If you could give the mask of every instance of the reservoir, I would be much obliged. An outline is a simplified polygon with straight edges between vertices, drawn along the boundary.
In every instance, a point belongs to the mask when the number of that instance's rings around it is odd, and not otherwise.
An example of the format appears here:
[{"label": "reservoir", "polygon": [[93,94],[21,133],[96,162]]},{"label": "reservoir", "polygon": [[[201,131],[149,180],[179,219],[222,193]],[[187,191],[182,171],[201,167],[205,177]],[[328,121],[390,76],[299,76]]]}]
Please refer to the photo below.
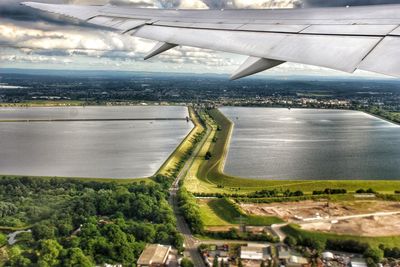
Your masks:
[{"label": "reservoir", "polygon": [[[188,112],[186,107],[171,107],[157,106],[145,107],[136,106],[132,107],[116,107],[20,108],[0,108],[0,120],[27,119],[102,119],[150,118],[148,120],[116,121],[77,121],[33,122],[0,122],[0,174],[43,176],[115,178],[134,178],[147,177],[154,174],[193,127],[192,123],[185,120]],[[151,118],[180,118],[180,120],[155,120]]]},{"label": "reservoir", "polygon": [[225,173],[236,176],[261,179],[299,180],[326,179],[348,180],[355,179],[400,179],[400,126],[359,111],[303,109],[261,108],[224,107],[220,110],[235,124],[224,169]]}]

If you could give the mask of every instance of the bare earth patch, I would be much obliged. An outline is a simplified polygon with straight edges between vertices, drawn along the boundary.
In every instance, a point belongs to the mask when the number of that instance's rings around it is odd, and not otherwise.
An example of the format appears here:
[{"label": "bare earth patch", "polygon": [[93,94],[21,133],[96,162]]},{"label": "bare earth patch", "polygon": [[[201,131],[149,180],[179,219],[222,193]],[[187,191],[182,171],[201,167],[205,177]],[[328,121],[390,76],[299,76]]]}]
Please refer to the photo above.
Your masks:
[{"label": "bare earth patch", "polygon": [[267,216],[277,216],[287,221],[299,224],[304,230],[321,231],[340,234],[344,234],[364,236],[385,236],[400,235],[400,202],[369,200],[341,201],[337,202],[319,201],[307,200],[309,201],[279,203],[265,204],[241,204],[241,208],[248,214]]},{"label": "bare earth patch", "polygon": [[381,236],[387,236],[400,235],[400,215],[390,215],[388,216],[371,216],[363,218],[357,218],[346,220],[340,220],[334,223],[328,221],[311,223],[301,224],[301,227],[306,230],[319,231],[330,232],[334,233],[343,234],[365,236],[372,236],[376,237]]}]

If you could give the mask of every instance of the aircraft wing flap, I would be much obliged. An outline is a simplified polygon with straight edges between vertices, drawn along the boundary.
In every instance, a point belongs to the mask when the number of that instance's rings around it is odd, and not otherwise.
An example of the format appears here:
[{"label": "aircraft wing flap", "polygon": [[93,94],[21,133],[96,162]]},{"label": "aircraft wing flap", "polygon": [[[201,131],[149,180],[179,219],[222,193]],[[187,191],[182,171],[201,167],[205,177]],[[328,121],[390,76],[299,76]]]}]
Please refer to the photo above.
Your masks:
[{"label": "aircraft wing flap", "polygon": [[359,67],[359,69],[383,74],[396,77],[400,77],[400,37],[390,36],[384,38],[376,47],[362,62]]},{"label": "aircraft wing flap", "polygon": [[301,33],[310,34],[317,34],[340,35],[351,35],[355,36],[359,35],[374,36],[385,36],[394,30],[399,25],[370,25],[360,24],[358,25],[312,25],[301,31]]},{"label": "aircraft wing flap", "polygon": [[310,26],[309,25],[295,24],[279,24],[255,23],[247,23],[237,29],[240,30],[246,31],[267,32],[273,32],[292,33],[298,33]]},{"label": "aircraft wing flap", "polygon": [[123,33],[125,32],[136,28],[142,26],[148,22],[146,20],[132,19],[121,18],[102,16],[96,16],[86,21],[89,23],[98,25],[104,27],[112,28],[118,30]]},{"label": "aircraft wing flap", "polygon": [[400,36],[400,26],[398,27],[391,32],[390,35],[393,35]]},{"label": "aircraft wing flap", "polygon": [[192,28],[209,29],[230,30],[234,30],[239,28],[239,27],[243,26],[243,24],[237,23],[215,23],[207,22],[209,23],[201,22],[183,22],[163,21],[158,21],[153,24],[155,25],[166,26],[173,27]]}]

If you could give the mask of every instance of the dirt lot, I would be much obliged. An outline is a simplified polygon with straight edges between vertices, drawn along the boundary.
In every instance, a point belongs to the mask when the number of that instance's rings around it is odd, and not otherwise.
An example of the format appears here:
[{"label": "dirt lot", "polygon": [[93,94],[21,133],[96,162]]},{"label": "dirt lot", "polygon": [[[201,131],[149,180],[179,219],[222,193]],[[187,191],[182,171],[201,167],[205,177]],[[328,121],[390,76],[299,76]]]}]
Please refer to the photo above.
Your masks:
[{"label": "dirt lot", "polygon": [[302,229],[308,230],[330,232],[341,234],[357,235],[364,236],[383,236],[400,235],[400,215],[392,215],[388,216],[373,216],[362,218],[357,218],[346,220],[340,220],[335,223],[327,222],[317,222],[301,224]]},{"label": "dirt lot", "polygon": [[301,225],[302,229],[331,232],[342,234],[348,234],[366,236],[400,235],[400,214],[384,214],[391,213],[400,212],[400,203],[396,202],[373,200],[361,200],[336,202],[318,201],[311,201],[265,204],[241,204],[242,209],[250,214],[269,216],[277,216],[289,222],[294,222]]},{"label": "dirt lot", "polygon": [[358,200],[352,201],[330,202],[328,207],[328,201],[314,201],[310,200],[308,201],[265,204],[240,204],[241,208],[249,214],[257,215],[276,216],[288,221],[299,221],[303,219],[308,219],[318,217],[332,217],[345,216],[378,212],[400,211],[400,202],[396,202],[372,200]]}]

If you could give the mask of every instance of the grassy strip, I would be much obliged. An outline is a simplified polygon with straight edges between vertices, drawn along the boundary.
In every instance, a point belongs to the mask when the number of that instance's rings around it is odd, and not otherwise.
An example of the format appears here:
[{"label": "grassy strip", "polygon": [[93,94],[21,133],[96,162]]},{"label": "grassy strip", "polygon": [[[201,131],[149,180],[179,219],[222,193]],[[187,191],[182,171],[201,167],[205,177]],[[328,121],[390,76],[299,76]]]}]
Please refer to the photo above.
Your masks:
[{"label": "grassy strip", "polygon": [[190,132],[159,169],[155,175],[173,176],[177,176],[177,170],[183,166],[185,157],[190,150],[193,149],[194,141],[198,135],[200,135],[204,130],[204,128],[192,107],[189,107],[189,113],[190,117],[193,121],[194,127]]},{"label": "grassy strip", "polygon": [[221,198],[217,199],[213,199],[207,202],[199,202],[200,214],[203,222],[205,226],[218,226],[237,225],[241,223],[241,222],[252,226],[268,226],[277,223],[283,222],[282,220],[276,217],[268,216],[260,216],[248,215],[241,210],[237,205],[230,200],[226,198]]},{"label": "grassy strip", "polygon": [[400,112],[389,111],[381,109],[380,107],[375,106],[368,109],[360,109],[363,111],[369,114],[388,121],[393,123],[400,124]]},{"label": "grassy strip", "polygon": [[[228,175],[223,172],[224,164],[233,127],[233,123],[228,119],[217,109],[213,109],[203,116],[207,124],[212,130],[196,163],[193,168],[197,169],[197,172],[191,172],[191,176],[187,181],[185,185],[189,191],[201,193],[243,194],[245,194],[259,190],[265,189],[292,190],[290,191],[300,190],[306,193],[310,194],[315,190],[323,190],[326,188],[340,188],[345,189],[349,192],[354,192],[361,188],[371,188],[380,193],[393,194],[394,190],[400,188],[400,181],[392,180],[320,180],[263,180],[242,178]],[[205,160],[204,155],[209,150],[212,156],[209,160]]]},{"label": "grassy strip", "polygon": [[289,225],[282,227],[282,231],[289,236],[291,236],[297,239],[305,239],[307,238],[319,241],[320,242],[325,243],[329,240],[353,240],[358,241],[362,243],[366,243],[375,248],[379,248],[379,245],[384,244],[388,248],[400,247],[400,236],[375,237],[356,236],[346,235],[341,235],[328,233],[318,232],[314,232],[303,230],[298,226],[293,224],[289,224]]},{"label": "grassy strip", "polygon": [[28,225],[30,226],[18,227],[12,227],[4,226],[0,226],[0,231],[8,232],[21,231],[26,230],[32,227],[32,225]]}]

